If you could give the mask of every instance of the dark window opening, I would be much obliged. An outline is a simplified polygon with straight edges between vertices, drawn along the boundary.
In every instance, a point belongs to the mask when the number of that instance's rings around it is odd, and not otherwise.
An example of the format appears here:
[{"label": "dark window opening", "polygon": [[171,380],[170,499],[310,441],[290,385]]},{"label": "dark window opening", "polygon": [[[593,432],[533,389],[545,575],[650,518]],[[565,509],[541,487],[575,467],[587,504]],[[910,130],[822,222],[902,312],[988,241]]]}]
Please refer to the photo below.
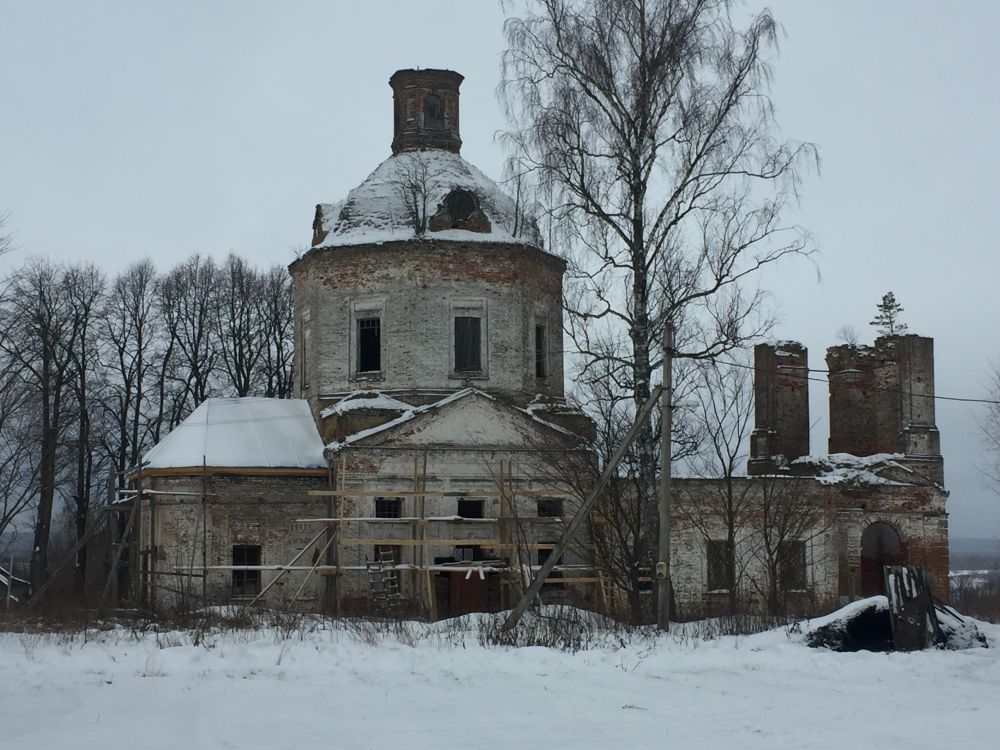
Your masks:
[{"label": "dark window opening", "polygon": [[457,515],[463,518],[479,519],[483,518],[484,506],[483,500],[479,499],[474,500],[466,499],[461,499],[457,501]]},{"label": "dark window opening", "polygon": [[385,498],[379,497],[375,499],[375,518],[396,519],[402,516],[402,498]]},{"label": "dark window opening", "polygon": [[[243,597],[256,596],[260,591],[261,572],[257,570],[232,570],[232,596],[237,597]],[[232,549],[232,565],[237,566],[261,566],[261,547],[257,545],[234,545]]]},{"label": "dark window opening", "polygon": [[358,338],[358,373],[377,372],[381,370],[380,319],[375,317],[357,320]]},{"label": "dark window opening", "polygon": [[804,541],[796,540],[783,543],[780,547],[779,576],[781,588],[785,591],[799,591],[807,589],[806,562],[806,546]]},{"label": "dark window opening", "polygon": [[535,371],[536,377],[542,378],[548,376],[547,367],[546,344],[546,330],[544,325],[535,325]]},{"label": "dark window opening", "polygon": [[453,221],[460,222],[469,218],[478,208],[475,196],[471,193],[465,190],[454,190],[446,196],[444,203],[446,211]]},{"label": "dark window opening", "polygon": [[732,558],[730,553],[731,547],[729,541],[709,540],[706,545],[708,576],[707,586],[710,591],[730,591],[732,576]]},{"label": "dark window opening", "polygon": [[563,509],[562,500],[558,498],[539,498],[537,502],[537,513],[538,517],[561,517],[563,514]]},{"label": "dark window opening", "polygon": [[455,332],[455,371],[460,372],[481,372],[481,321],[480,317],[458,316],[454,318]]},{"label": "dark window opening", "polygon": [[428,129],[445,129],[443,105],[440,97],[434,94],[428,94],[424,100],[424,127]]},{"label": "dark window opening", "polygon": [[482,547],[477,545],[464,545],[455,547],[455,560],[467,562],[478,561],[483,561],[485,558]]}]

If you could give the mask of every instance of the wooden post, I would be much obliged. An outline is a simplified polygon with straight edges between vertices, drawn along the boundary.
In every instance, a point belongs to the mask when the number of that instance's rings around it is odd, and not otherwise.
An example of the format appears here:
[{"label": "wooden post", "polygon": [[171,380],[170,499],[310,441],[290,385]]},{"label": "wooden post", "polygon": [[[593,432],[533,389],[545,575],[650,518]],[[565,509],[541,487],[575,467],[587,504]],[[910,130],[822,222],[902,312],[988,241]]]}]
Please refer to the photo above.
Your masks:
[{"label": "wooden post", "polygon": [[[344,569],[343,547],[342,540],[346,527],[342,530],[340,520],[343,508],[341,500],[342,494],[334,497],[336,526],[335,545],[335,555],[337,567],[336,576],[337,581],[335,591],[335,615],[339,617],[342,611],[342,599],[344,588],[344,581],[342,577]],[[337,492],[342,493],[345,485],[346,467],[346,456],[341,455],[341,468],[335,475]]]},{"label": "wooden post", "polygon": [[141,469],[141,464],[137,472],[136,488],[136,494],[134,502],[134,522],[132,526],[135,565],[130,570],[133,580],[132,598],[137,607],[145,603],[145,581],[142,573],[143,563],[142,532],[142,501],[143,495]]},{"label": "wooden post", "polygon": [[208,606],[207,593],[207,587],[208,573],[207,562],[208,554],[207,550],[208,546],[208,526],[207,522],[208,518],[207,505],[207,459],[203,453],[202,479],[201,486],[202,533],[202,607]]},{"label": "wooden post", "polygon": [[658,562],[656,566],[657,596],[657,624],[660,631],[669,631],[671,590],[670,559],[670,524],[672,505],[671,476],[672,470],[671,459],[672,403],[673,394],[672,371],[672,362],[674,342],[674,332],[672,324],[668,321],[665,326],[663,337],[663,365],[661,401],[661,465],[660,488],[658,508],[659,523],[658,530]]},{"label": "wooden post", "polygon": [[[113,522],[109,520],[108,525],[109,529],[105,533],[109,536],[113,554],[124,541],[121,539],[117,539],[117,520]],[[109,576],[112,576],[111,581],[111,597],[113,602],[118,603],[120,599],[119,594],[119,577],[117,568],[112,567],[109,572]],[[113,468],[109,476],[108,483],[108,501],[107,506],[110,510],[115,499],[117,499],[116,486],[116,470]],[[118,519],[117,515],[109,515],[109,519]]]},{"label": "wooden post", "polygon": [[439,618],[436,600],[436,593],[427,542],[426,501],[427,451],[425,450],[422,457],[422,465],[419,482],[419,511],[418,515],[419,537],[421,544],[421,559],[428,606],[428,616],[431,621],[435,621]]},{"label": "wooden post", "polygon": [[[334,616],[339,616],[337,605],[337,590],[339,586],[339,567],[334,575],[328,575],[324,577],[324,609],[328,611],[332,608]],[[339,560],[337,556],[337,546],[331,545],[340,532],[339,526],[335,523],[328,526],[326,560],[327,565],[339,565]],[[328,499],[327,508],[328,517],[336,518],[338,497],[331,494]],[[336,489],[335,480],[336,470],[331,462],[328,466],[328,489],[332,491]]]},{"label": "wooden post", "polygon": [[124,551],[125,545],[124,539],[127,539],[130,532],[137,534],[139,532],[134,531],[140,512],[139,508],[141,501],[141,496],[137,495],[133,501],[133,505],[124,529],[122,535],[122,542],[115,551],[112,562],[111,571],[103,589],[98,605],[98,609],[102,608],[110,592],[113,579],[117,578],[118,567],[120,563],[120,559]]},{"label": "wooden post", "polygon": [[[157,597],[156,593],[157,583],[157,557],[156,534],[156,495],[152,491],[150,495],[149,532],[149,562],[148,566],[149,576],[149,598],[150,610],[155,613],[157,608]],[[139,470],[141,473],[141,464]]]}]

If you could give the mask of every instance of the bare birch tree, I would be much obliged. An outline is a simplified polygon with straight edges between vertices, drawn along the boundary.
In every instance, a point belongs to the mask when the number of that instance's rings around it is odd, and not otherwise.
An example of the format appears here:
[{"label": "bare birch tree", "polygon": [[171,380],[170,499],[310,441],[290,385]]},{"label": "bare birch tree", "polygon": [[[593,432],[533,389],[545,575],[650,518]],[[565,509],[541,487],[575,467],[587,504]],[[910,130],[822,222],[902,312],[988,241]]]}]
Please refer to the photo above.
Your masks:
[{"label": "bare birch tree", "polygon": [[[659,350],[663,328],[669,321],[678,333],[675,356],[709,358],[734,348],[767,328],[766,315],[750,325],[765,299],[761,291],[748,287],[754,273],[786,256],[811,252],[810,239],[801,229],[782,224],[782,211],[795,194],[801,168],[815,152],[812,146],[779,139],[769,92],[772,59],[777,46],[778,26],[768,11],[761,11],[742,29],[735,25],[728,0],[531,0],[527,14],[507,21],[502,94],[511,127],[502,137],[510,152],[510,173],[529,176],[545,214],[550,243],[570,259],[569,328],[584,374],[602,363],[612,381],[632,398],[635,410],[648,398],[660,363]],[[652,419],[642,426],[637,439],[638,480],[649,538],[655,540],[657,435]]]}]

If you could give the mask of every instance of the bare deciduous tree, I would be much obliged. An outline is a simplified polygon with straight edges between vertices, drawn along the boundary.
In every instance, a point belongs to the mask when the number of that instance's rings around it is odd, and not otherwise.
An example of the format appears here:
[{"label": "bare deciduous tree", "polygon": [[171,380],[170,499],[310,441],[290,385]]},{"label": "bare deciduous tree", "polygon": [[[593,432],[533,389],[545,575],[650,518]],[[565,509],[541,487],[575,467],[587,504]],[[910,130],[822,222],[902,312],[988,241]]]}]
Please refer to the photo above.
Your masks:
[{"label": "bare deciduous tree", "polygon": [[[744,28],[735,27],[728,0],[534,0],[525,16],[507,21],[502,94],[512,128],[502,136],[511,153],[510,172],[530,177],[547,222],[550,241],[570,259],[569,330],[579,354],[583,374],[600,365],[617,386],[631,397],[635,411],[648,398],[660,363],[659,349],[663,328],[669,321],[677,332],[676,356],[707,358],[732,349],[768,327],[768,316],[757,317],[765,298],[761,291],[740,289],[756,271],[787,256],[811,252],[809,236],[780,220],[786,205],[794,196],[803,162],[816,154],[812,146],[779,140],[769,95],[770,61],[777,44],[778,26],[767,10],[760,13]],[[656,461],[658,437],[651,419],[637,435],[637,482],[646,516],[646,533],[655,539]]]},{"label": "bare deciduous tree", "polygon": [[[696,475],[713,481],[696,486],[694,493],[678,488],[676,506],[679,518],[697,530],[707,542],[723,539],[725,587],[728,592],[728,614],[735,614],[739,608],[739,594],[747,564],[746,556],[740,553],[740,544],[751,509],[751,484],[743,477],[749,436],[754,421],[754,408],[750,369],[711,362],[699,362],[695,368],[698,387],[692,390],[688,398],[693,404],[693,419],[698,424],[703,449],[689,458],[688,462]],[[745,357],[736,357],[738,364],[748,364]]]},{"label": "bare deciduous tree", "polygon": [[155,354],[160,332],[155,314],[156,270],[151,261],[147,259],[130,266],[113,280],[105,303],[102,318],[104,346],[104,371],[108,373],[105,394],[105,407],[115,428],[104,432],[105,447],[119,472],[135,466],[146,443],[151,419],[146,410],[154,400],[147,391],[155,376]]},{"label": "bare deciduous tree", "polygon": [[255,391],[259,374],[259,364],[266,348],[265,335],[265,325],[261,315],[262,310],[263,284],[258,272],[243,259],[231,253],[219,273],[218,308],[217,316],[219,352],[230,386],[237,396],[244,397]]},{"label": "bare deciduous tree", "polygon": [[12,234],[6,231],[5,228],[9,220],[9,214],[6,212],[0,212],[0,255],[5,254],[13,249],[13,238]]},{"label": "bare deciduous tree", "polygon": [[[212,259],[195,255],[173,269],[164,277],[159,286],[159,307],[170,341],[167,347],[172,356],[168,358],[173,371],[167,370],[165,379],[172,379],[179,387],[169,408],[169,426],[173,427],[194,408],[213,394],[218,376],[216,366],[219,355],[218,327],[217,327],[219,270]],[[168,397],[165,391],[164,400]]]},{"label": "bare deciduous tree", "polygon": [[263,393],[266,397],[289,398],[292,394],[292,367],[294,351],[293,338],[294,326],[291,277],[283,266],[273,266],[262,278],[262,292],[259,300],[260,314],[264,327],[264,340],[261,360],[263,388]]},{"label": "bare deciduous tree", "polygon": [[398,168],[398,176],[395,189],[406,208],[408,222],[418,237],[423,236],[428,228],[430,206],[429,181],[429,167],[426,156],[420,151],[405,153],[396,157]]},{"label": "bare deciduous tree", "polygon": [[33,502],[37,501],[39,460],[35,429],[38,417],[37,402],[33,397],[34,393],[24,379],[22,370],[5,354],[0,369],[0,538],[14,527],[17,522],[31,511]]},{"label": "bare deciduous tree", "polygon": [[48,549],[54,504],[59,476],[59,447],[66,421],[66,404],[72,379],[72,354],[79,331],[68,303],[62,269],[45,261],[32,262],[9,278],[0,300],[0,346],[36,395],[39,406],[36,446],[39,464],[32,564],[32,585],[39,588],[48,578]]},{"label": "bare deciduous tree", "polygon": [[[819,502],[809,492],[803,492],[800,483],[805,480],[785,475],[762,475],[749,478],[751,503],[747,526],[748,531],[747,548],[756,564],[757,574],[749,576],[750,583],[760,596],[770,614],[785,614],[788,589],[800,589],[797,583],[789,584],[789,579],[805,572],[808,552],[813,542],[823,536],[831,524],[831,509],[827,503]],[[814,564],[823,560],[821,555],[812,559]],[[802,591],[808,590],[808,581],[804,583]]]}]

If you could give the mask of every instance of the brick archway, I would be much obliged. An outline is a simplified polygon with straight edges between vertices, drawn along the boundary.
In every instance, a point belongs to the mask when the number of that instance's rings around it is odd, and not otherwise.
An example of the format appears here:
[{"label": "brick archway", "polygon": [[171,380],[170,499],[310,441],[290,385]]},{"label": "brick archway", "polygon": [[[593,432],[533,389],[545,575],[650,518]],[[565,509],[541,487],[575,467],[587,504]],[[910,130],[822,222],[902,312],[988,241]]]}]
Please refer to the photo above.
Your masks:
[{"label": "brick archway", "polygon": [[873,596],[884,593],[883,566],[904,564],[905,558],[904,545],[901,536],[895,527],[883,521],[876,521],[868,526],[862,534],[860,545],[860,561],[861,583],[860,592],[863,597]]}]

